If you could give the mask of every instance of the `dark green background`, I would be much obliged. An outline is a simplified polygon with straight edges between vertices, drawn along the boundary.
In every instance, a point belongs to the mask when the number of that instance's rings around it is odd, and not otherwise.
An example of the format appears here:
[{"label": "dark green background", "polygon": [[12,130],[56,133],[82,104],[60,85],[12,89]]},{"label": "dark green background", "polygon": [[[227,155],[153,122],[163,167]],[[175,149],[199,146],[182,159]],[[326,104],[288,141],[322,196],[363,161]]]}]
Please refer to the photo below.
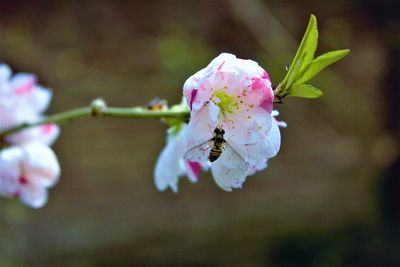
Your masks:
[{"label": "dark green background", "polygon": [[271,160],[268,169],[248,178],[243,189],[227,193],[218,188],[209,174],[202,174],[198,183],[193,185],[184,178],[180,181],[178,194],[157,191],[153,182],[153,169],[159,153],[164,146],[166,126],[155,120],[139,120],[100,118],[80,120],[66,125],[54,147],[62,167],[62,176],[58,185],[50,191],[49,203],[42,209],[32,210],[13,200],[0,199],[0,266],[234,266],[247,267],[270,266],[394,266],[399,263],[399,184],[398,180],[399,152],[399,77],[399,21],[396,14],[395,1],[239,1],[19,1],[0,1],[0,59],[17,71],[37,73],[41,84],[51,87],[55,93],[48,114],[88,104],[93,98],[102,97],[112,106],[131,106],[144,104],[155,96],[167,99],[170,104],[179,102],[184,81],[221,52],[231,52],[242,58],[253,58],[268,71],[274,83],[280,82],[285,73],[285,65],[291,61],[311,13],[317,15],[320,33],[318,54],[331,50],[351,48],[350,55],[313,80],[313,84],[323,90],[324,96],[317,100],[287,99],[283,105],[276,106],[289,127],[282,130],[282,148],[277,157]]}]

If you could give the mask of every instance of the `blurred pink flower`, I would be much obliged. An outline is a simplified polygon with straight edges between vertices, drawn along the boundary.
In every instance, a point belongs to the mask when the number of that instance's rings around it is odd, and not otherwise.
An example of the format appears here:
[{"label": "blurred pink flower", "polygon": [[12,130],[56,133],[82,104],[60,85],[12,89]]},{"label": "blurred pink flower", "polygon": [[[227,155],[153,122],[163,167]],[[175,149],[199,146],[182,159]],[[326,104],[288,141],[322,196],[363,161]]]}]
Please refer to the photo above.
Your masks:
[{"label": "blurred pink flower", "polygon": [[[11,70],[6,64],[0,64],[0,131],[3,131],[14,126],[24,123],[33,123],[43,118],[43,113],[49,105],[52,94],[50,90],[41,86],[36,83],[36,76],[32,74],[20,73],[11,76]],[[24,130],[15,134],[7,136],[5,141],[11,144],[20,144],[28,141],[39,140],[45,144],[52,144],[58,136],[60,131],[58,126],[53,124],[48,124]]]},{"label": "blurred pink flower", "polygon": [[217,129],[224,130],[222,152],[217,160],[211,162],[211,170],[216,183],[223,189],[227,191],[241,187],[247,176],[266,167],[267,160],[276,155],[280,147],[280,135],[277,123],[271,114],[273,106],[274,95],[269,77],[266,71],[255,62],[251,60],[238,59],[234,55],[224,53],[213,59],[209,65],[192,76],[185,82],[183,92],[191,111],[191,117],[187,133],[189,137],[186,146],[185,159],[200,162],[209,162],[209,156],[214,142],[212,138],[217,136],[213,131]]},{"label": "blurred pink flower", "polygon": [[[34,208],[42,207],[47,201],[47,188],[53,186],[59,178],[60,172],[59,164],[54,153],[48,146],[52,144],[58,136],[60,131],[59,127],[54,124],[47,124],[23,130],[5,137],[6,148],[0,149],[0,195],[8,197],[19,197],[23,203]],[[38,121],[43,118],[43,113],[47,108],[51,99],[51,91],[37,84],[35,75],[22,73],[11,76],[11,70],[6,64],[0,64],[0,132],[23,123],[33,123]]]},{"label": "blurred pink flower", "polygon": [[154,174],[156,187],[161,192],[169,187],[176,193],[178,190],[178,184],[179,178],[186,175],[191,182],[196,182],[201,170],[205,168],[206,166],[197,162],[186,160],[182,157],[185,151],[185,143],[187,139],[187,124],[183,122],[179,129],[171,128],[170,129],[167,134],[167,143],[165,148],[161,152],[156,164]]},{"label": "blurred pink flower", "polygon": [[6,148],[0,151],[0,195],[7,197],[17,197],[25,204],[33,208],[39,208],[46,204],[47,200],[47,188],[51,187],[58,181],[60,173],[60,167],[53,151],[47,146],[38,142],[30,142],[22,145]]}]

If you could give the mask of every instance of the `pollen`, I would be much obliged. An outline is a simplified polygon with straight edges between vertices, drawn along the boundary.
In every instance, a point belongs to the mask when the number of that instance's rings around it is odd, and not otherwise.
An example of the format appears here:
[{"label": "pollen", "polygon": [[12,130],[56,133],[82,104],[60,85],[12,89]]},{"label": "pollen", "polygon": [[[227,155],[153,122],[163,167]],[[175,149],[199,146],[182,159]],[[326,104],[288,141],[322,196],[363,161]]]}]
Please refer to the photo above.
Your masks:
[{"label": "pollen", "polygon": [[[238,105],[237,101],[229,94],[226,91],[222,90],[218,90],[213,93],[212,97],[214,104],[216,104],[220,109],[222,115],[225,116],[226,114],[233,113],[235,106],[237,110]],[[215,100],[218,99],[218,101]]]}]

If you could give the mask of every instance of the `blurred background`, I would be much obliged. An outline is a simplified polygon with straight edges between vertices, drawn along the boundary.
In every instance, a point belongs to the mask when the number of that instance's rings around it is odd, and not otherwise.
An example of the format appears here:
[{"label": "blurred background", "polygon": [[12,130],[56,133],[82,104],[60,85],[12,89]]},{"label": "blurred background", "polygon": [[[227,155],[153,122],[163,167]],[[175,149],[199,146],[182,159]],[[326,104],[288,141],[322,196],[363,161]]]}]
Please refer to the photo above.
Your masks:
[{"label": "blurred background", "polygon": [[153,182],[153,169],[159,153],[164,146],[166,126],[155,120],[138,120],[102,118],[79,120],[64,127],[60,137],[54,146],[62,167],[62,176],[58,185],[50,191],[49,203],[42,209],[32,210],[14,200],[0,199],[0,266],[151,266],[156,267],[179,266],[212,266],[248,267],[271,266],[400,266],[400,104],[400,23],[396,1],[383,0],[289,1],[234,0],[230,1],[194,0],[168,1],[4,1],[0,2],[0,60],[9,64],[15,72],[29,72],[38,74],[39,83],[53,89],[54,95],[48,114],[88,104],[93,98],[102,97],[112,106],[144,105],[154,97],[166,98],[170,104],[179,103],[184,81],[221,52],[231,52],[242,58],[253,58],[268,71],[274,83],[279,83],[285,74],[285,66],[292,60],[311,13],[318,17],[320,36],[317,54],[336,49],[351,48],[350,55],[321,74],[312,83],[323,90],[324,96],[317,100],[286,99],[285,103],[276,107],[281,113],[280,118],[290,126],[282,131],[282,148],[267,170],[248,178],[243,189],[227,193],[218,188],[209,174],[203,173],[197,184],[191,184],[186,178],[180,181],[178,194],[157,191]]}]

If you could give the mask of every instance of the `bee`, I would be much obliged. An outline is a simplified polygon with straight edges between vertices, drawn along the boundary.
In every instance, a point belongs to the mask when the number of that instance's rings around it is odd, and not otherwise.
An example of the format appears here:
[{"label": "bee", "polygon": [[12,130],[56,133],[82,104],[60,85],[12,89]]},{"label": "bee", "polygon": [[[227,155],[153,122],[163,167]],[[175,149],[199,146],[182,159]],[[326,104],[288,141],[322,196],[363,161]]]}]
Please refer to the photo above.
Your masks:
[{"label": "bee", "polygon": [[226,141],[224,137],[225,131],[220,127],[216,127],[213,132],[214,136],[210,139],[191,148],[184,154],[184,159],[200,162],[208,161],[213,162],[220,158],[223,153],[224,156],[232,167],[237,167],[243,170],[248,170],[248,165],[241,155]]}]

